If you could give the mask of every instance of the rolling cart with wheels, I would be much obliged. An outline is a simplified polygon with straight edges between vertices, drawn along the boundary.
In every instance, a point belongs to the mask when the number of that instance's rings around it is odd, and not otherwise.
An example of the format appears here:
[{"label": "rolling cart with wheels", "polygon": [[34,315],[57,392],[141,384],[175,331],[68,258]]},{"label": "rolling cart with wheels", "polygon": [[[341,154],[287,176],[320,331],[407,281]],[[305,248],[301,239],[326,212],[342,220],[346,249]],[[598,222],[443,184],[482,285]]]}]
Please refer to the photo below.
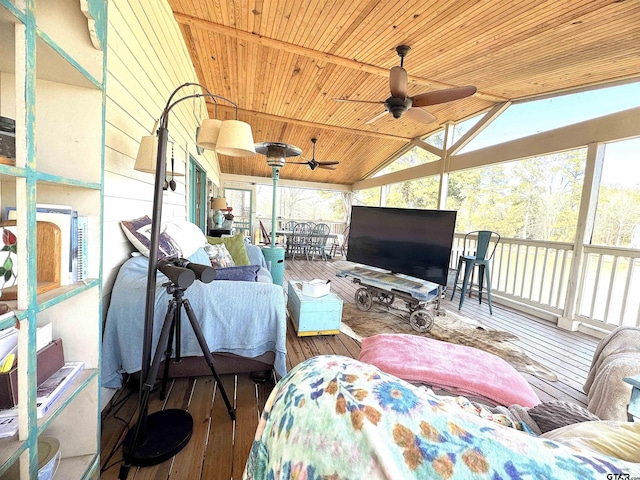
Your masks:
[{"label": "rolling cart with wheels", "polygon": [[[370,310],[374,304],[390,309],[401,310],[413,329],[421,333],[428,332],[432,328],[435,316],[446,314],[440,306],[440,301],[442,297],[442,287],[437,284],[413,277],[401,274],[395,274],[374,267],[351,264],[342,268],[337,268],[336,275],[340,277],[351,277],[353,282],[362,286],[355,293],[355,302],[358,309],[365,311]],[[393,306],[396,300],[404,302],[404,309]]]}]

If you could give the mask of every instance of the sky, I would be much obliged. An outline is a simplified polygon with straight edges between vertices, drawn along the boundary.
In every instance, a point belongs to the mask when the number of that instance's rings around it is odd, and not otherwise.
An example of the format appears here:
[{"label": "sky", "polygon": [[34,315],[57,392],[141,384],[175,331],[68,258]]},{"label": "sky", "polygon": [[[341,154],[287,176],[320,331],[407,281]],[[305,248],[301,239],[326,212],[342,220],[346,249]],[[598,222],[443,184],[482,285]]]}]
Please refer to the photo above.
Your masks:
[{"label": "sky", "polygon": [[[461,152],[465,152],[515,139],[628,109],[640,106],[640,83],[628,84],[513,105],[492,123],[466,147]],[[608,144],[605,153],[605,165],[603,171],[603,183],[627,186],[640,185],[640,138]],[[465,131],[478,121],[474,118],[460,124]]]}]

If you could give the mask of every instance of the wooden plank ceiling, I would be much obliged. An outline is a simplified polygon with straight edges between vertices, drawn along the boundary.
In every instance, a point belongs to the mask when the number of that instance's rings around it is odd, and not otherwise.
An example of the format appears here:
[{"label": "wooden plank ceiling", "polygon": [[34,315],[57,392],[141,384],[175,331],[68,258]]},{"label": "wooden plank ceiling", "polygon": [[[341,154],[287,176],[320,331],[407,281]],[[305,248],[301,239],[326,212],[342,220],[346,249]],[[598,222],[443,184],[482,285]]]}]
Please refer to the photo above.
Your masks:
[{"label": "wooden plank ceiling", "polygon": [[[276,141],[300,146],[306,159],[312,158],[312,137],[318,137],[315,160],[341,162],[334,171],[287,164],[280,172],[280,178],[350,185],[368,176],[414,138],[428,135],[445,123],[457,121],[486,110],[498,103],[640,77],[640,2],[633,0],[522,0],[515,2],[488,0],[348,0],[245,0],[223,1],[197,0],[169,0],[200,80],[211,92],[230,98],[239,105],[239,118],[252,126],[255,142]],[[408,96],[454,86],[474,85],[479,90],[473,97],[424,108],[438,119],[429,125],[406,118],[395,119],[389,114],[369,126],[364,123],[385,109],[382,105],[334,102],[333,98],[383,101],[389,97],[389,69],[401,63],[394,47],[406,43],[412,50],[403,63],[409,77]],[[222,173],[271,177],[264,156],[242,159],[219,156]],[[220,106],[218,118],[232,118],[232,108]],[[212,103],[208,104],[210,116],[214,115]]]}]

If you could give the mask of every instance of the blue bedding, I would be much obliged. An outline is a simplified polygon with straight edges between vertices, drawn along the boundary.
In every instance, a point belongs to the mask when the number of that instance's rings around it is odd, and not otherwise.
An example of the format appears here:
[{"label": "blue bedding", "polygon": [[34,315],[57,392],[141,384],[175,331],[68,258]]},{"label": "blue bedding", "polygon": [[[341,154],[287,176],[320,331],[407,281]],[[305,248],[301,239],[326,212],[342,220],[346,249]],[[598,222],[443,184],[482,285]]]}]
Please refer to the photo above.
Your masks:
[{"label": "blue bedding", "polygon": [[[275,351],[274,368],[279,376],[286,375],[286,321],[284,291],[281,286],[273,284],[260,249],[247,244],[247,252],[252,263],[261,266],[257,282],[216,280],[208,284],[197,281],[186,290],[185,298],[189,299],[211,351],[232,353],[244,357],[256,357],[268,351]],[[128,259],[121,268],[114,284],[103,337],[102,374],[102,387],[120,388],[122,384],[122,372],[133,373],[141,370],[148,261],[146,257],[139,256]],[[154,353],[171,296],[162,285],[168,278],[158,271],[156,286],[153,340]],[[203,356],[183,308],[181,317],[182,327],[182,356]],[[195,263],[208,263],[208,258],[203,249],[199,249],[189,260]]]}]

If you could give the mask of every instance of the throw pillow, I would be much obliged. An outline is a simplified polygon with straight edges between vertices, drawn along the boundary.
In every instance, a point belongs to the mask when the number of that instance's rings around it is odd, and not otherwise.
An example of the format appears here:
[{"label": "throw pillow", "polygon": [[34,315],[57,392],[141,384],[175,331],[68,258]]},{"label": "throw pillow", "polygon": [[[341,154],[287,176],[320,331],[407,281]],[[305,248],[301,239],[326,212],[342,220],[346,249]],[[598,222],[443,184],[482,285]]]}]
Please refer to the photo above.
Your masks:
[{"label": "throw pillow", "polygon": [[[127,221],[121,221],[121,226],[127,238],[142,255],[148,257],[151,240],[151,236],[152,222],[150,217],[146,215],[135,219]],[[173,243],[169,236],[161,232],[159,240],[158,255],[158,259],[175,256],[179,256],[179,250]]]},{"label": "throw pillow", "polygon": [[545,433],[541,437],[566,445],[578,448],[594,450],[602,454],[630,462],[639,462],[640,442],[640,422],[600,421],[590,421],[567,426]]},{"label": "throw pillow", "polygon": [[224,237],[220,238],[216,237],[207,237],[208,242],[213,245],[224,244],[231,255],[236,266],[248,266],[250,263],[246,250],[243,234],[239,234],[232,237]]},{"label": "throw pillow", "polygon": [[181,252],[181,256],[185,258],[189,257],[196,252],[198,248],[203,247],[208,243],[205,235],[198,226],[185,220],[173,220],[163,224],[161,230],[171,238],[174,244]]},{"label": "throw pillow", "polygon": [[212,266],[215,268],[227,267],[231,267],[235,265],[232,257],[224,244],[217,245],[207,245],[205,248]]},{"label": "throw pillow", "polygon": [[580,406],[569,402],[556,400],[556,401],[543,402],[529,409],[528,414],[536,423],[539,427],[542,433],[569,425],[587,421],[596,421],[600,420],[597,416]]},{"label": "throw pillow", "polygon": [[260,267],[256,265],[252,265],[248,266],[237,266],[226,268],[216,268],[216,280],[248,281],[253,282],[257,281],[257,273]]}]

